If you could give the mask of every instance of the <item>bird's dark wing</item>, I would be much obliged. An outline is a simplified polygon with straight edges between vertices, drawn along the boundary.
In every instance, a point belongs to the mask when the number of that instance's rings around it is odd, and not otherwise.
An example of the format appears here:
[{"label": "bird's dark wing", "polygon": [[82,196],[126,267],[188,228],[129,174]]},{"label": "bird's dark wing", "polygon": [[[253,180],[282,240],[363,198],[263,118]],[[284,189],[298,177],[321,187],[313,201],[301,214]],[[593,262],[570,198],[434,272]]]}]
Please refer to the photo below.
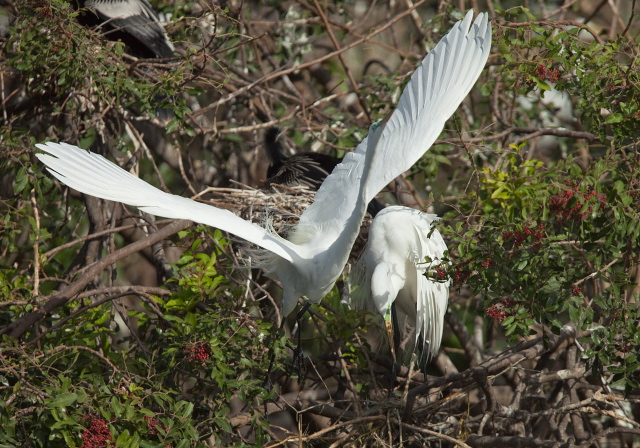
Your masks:
[{"label": "bird's dark wing", "polygon": [[272,165],[268,172],[269,177],[265,182],[265,186],[269,187],[273,184],[289,186],[305,186],[313,190],[317,190],[336,165],[340,163],[340,159],[328,155],[316,153],[304,153],[287,158],[280,166]]},{"label": "bird's dark wing", "polygon": [[145,0],[86,0],[83,6],[97,15],[101,24],[105,26],[105,35],[114,40],[120,39],[131,48],[134,55],[140,57],[146,57],[169,58],[174,57],[173,46],[150,4]]}]

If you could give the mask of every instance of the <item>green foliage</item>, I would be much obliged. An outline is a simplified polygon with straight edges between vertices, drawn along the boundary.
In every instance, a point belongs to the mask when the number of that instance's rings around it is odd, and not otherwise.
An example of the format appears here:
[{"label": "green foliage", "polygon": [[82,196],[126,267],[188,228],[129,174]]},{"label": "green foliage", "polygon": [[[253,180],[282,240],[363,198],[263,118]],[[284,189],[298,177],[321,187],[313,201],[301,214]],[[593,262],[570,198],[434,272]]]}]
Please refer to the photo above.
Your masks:
[{"label": "green foliage", "polygon": [[535,87],[542,92],[554,89],[571,94],[577,101],[576,107],[580,110],[582,124],[603,141],[612,136],[617,147],[623,147],[637,140],[637,131],[640,126],[640,112],[639,108],[640,90],[637,49],[631,41],[622,37],[605,43],[596,42],[587,43],[581,38],[589,33],[580,28],[562,30],[531,24],[517,27],[507,26],[497,37],[497,47],[506,62],[499,69],[507,88],[514,88],[520,94],[531,92]]},{"label": "green foliage", "polygon": [[[314,6],[273,1],[267,11],[184,2],[164,2],[154,5],[172,17],[167,28],[179,51],[177,62],[163,65],[131,59],[125,47],[77,24],[75,10],[61,0],[16,3],[17,20],[2,44],[6,91],[2,104],[0,184],[0,329],[13,325],[76,282],[91,264],[129,244],[129,236],[107,234],[85,241],[96,223],[83,203],[34,163],[33,144],[52,138],[99,149],[155,185],[184,196],[204,190],[207,185],[229,187],[229,178],[258,185],[261,178],[242,159],[254,161],[264,122],[278,120],[294,144],[342,156],[362,140],[370,123],[385,116],[396,102],[409,70],[461,13],[452,7],[424,22],[420,42],[411,42],[396,29],[388,42],[386,32],[349,51],[348,61],[368,113],[346,99],[353,89],[338,58],[318,63],[321,72],[305,69],[278,73],[334,50]],[[497,335],[486,347],[491,352],[533,334],[558,334],[567,323],[580,329],[583,362],[614,388],[628,393],[639,385],[637,352],[640,342],[637,284],[640,196],[638,48],[631,39],[592,37],[588,28],[538,22],[526,8],[497,11],[490,68],[440,136],[447,142],[432,148],[410,171],[417,190],[422,180],[431,187],[451,226],[439,225],[450,245],[450,274],[455,280],[452,308],[484,316],[487,333]],[[0,446],[92,447],[113,442],[114,447],[263,446],[274,436],[262,411],[277,394],[262,388],[273,347],[276,371],[290,372],[290,339],[276,331],[272,283],[234,269],[238,262],[220,231],[198,228],[182,232],[174,242],[181,254],[164,289],[147,292],[130,272],[146,270],[130,259],[107,270],[27,329],[18,341],[5,335],[0,342]],[[345,389],[369,401],[383,384],[371,374],[375,337],[378,320],[346,308],[336,287],[301,325],[303,347],[311,359],[298,388],[337,387],[336,408],[352,410]],[[365,34],[351,3],[325,3],[336,37],[343,46]],[[551,136],[559,148],[539,157],[537,134],[513,129],[572,128],[584,137]],[[554,109],[542,100],[560,91],[579,112],[569,122],[545,121]],[[105,229],[141,223],[147,218],[103,205]],[[176,117],[168,123],[154,123],[159,97],[170,101]],[[377,40],[396,52],[397,67],[385,59],[368,55]],[[205,111],[191,115],[186,100],[195,98]],[[120,302],[122,284],[134,284],[131,297]],[[449,356],[463,367],[469,362],[459,351]],[[145,133],[179,152],[141,138]],[[593,143],[584,132],[596,134],[602,144]],[[368,76],[370,65],[386,74]],[[453,335],[447,347],[461,348]],[[353,336],[362,327],[368,339]],[[287,391],[283,380],[275,391]],[[151,129],[136,125],[154,122]]]},{"label": "green foliage", "polygon": [[[139,76],[131,76],[133,70],[122,60],[126,49],[121,42],[107,42],[98,34],[78,24],[76,20],[77,14],[65,0],[48,0],[40,2],[19,2],[18,9],[20,14],[5,46],[8,67],[19,71],[25,81],[25,94],[42,100],[43,108],[37,112],[58,126],[64,116],[73,116],[80,123],[74,135],[65,137],[67,141],[78,139],[85,148],[94,143],[104,128],[114,126],[113,121],[119,113],[118,108],[123,106],[144,115],[155,116],[158,106],[168,106],[158,98],[171,98],[171,108],[176,116],[169,129],[179,127],[188,134],[194,133],[183,116],[189,111],[182,96],[175,94],[183,90],[184,77],[188,67],[173,66],[170,70],[156,73],[152,71],[141,69],[134,71]],[[14,126],[20,126],[31,117],[14,116],[12,120]],[[98,120],[95,115],[96,111],[103,113]],[[158,82],[151,82],[149,78],[155,78]]]},{"label": "green foliage", "polygon": [[[640,175],[640,161],[613,152],[583,170],[574,160],[549,167],[536,160],[524,161],[515,155],[509,155],[504,163],[494,170],[484,169],[476,192],[458,204],[462,214],[476,217],[471,225],[459,222],[451,229],[452,249],[458,255],[451,273],[457,286],[467,283],[473,294],[483,295],[487,315],[501,323],[506,335],[516,338],[525,337],[540,331],[558,333],[568,322],[585,331],[591,330],[589,349],[582,355],[591,359],[596,372],[613,365],[617,385],[628,389],[638,387],[638,360],[627,353],[638,337],[636,328],[627,324],[636,318],[638,294],[633,292],[635,270],[637,266],[637,243],[640,239],[640,192],[635,186]],[[453,220],[458,216],[456,211],[448,216]]]},{"label": "green foliage", "polygon": [[[146,311],[130,311],[127,319],[137,323],[137,338],[130,335],[114,343],[114,329],[109,323],[118,308],[109,302],[89,309],[76,318],[71,314],[81,306],[92,305],[88,300],[70,301],[55,320],[72,317],[64,332],[53,331],[41,338],[36,346],[18,347],[5,337],[0,350],[2,366],[20,365],[22,371],[0,374],[0,382],[16,396],[12,401],[0,403],[0,424],[5,430],[0,436],[0,444],[21,445],[33,437],[32,446],[61,446],[80,447],[88,437],[95,437],[96,426],[105,425],[118,446],[206,446],[201,441],[208,438],[223,442],[228,446],[241,446],[229,421],[229,404],[236,400],[245,403],[269,398],[262,385],[269,357],[265,355],[265,343],[272,329],[269,323],[256,319],[242,307],[242,287],[230,291],[227,278],[217,273],[219,269],[229,269],[228,262],[218,260],[227,243],[216,230],[216,247],[211,253],[201,252],[203,239],[196,238],[176,266],[176,284],[180,287],[165,299],[155,296],[142,303]],[[267,440],[264,425],[255,416],[254,435],[259,446]],[[280,353],[283,348],[281,340],[276,347]],[[5,313],[15,312],[16,308],[8,308]],[[22,415],[19,425],[15,415]]]}]

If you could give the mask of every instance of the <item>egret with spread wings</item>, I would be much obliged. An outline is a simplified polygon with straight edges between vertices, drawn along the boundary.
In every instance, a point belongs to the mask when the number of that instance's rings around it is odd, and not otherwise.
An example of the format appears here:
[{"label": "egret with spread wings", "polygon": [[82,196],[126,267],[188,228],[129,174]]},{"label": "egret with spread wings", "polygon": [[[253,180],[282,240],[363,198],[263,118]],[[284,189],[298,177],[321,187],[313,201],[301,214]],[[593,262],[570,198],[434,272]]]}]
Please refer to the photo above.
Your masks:
[{"label": "egret with spread wings", "polygon": [[451,30],[424,59],[404,89],[396,109],[387,120],[371,127],[368,135],[353,152],[349,153],[325,180],[315,196],[314,201],[304,212],[286,239],[274,234],[268,226],[264,228],[246,221],[230,212],[185,198],[160,191],[100,156],[64,143],[49,143],[36,145],[44,152],[36,155],[53,175],[68,186],[86,194],[135,206],[148,213],[168,218],[187,219],[219,228],[264,248],[260,265],[270,277],[279,280],[283,288],[283,315],[288,315],[295,307],[300,297],[305,296],[312,303],[318,303],[331,289],[342,272],[358,233],[368,202],[389,182],[412,166],[429,148],[442,131],[445,122],[455,111],[477,80],[487,60],[491,44],[491,28],[486,13],[480,14],[474,22],[471,10],[463,20],[456,23]]}]

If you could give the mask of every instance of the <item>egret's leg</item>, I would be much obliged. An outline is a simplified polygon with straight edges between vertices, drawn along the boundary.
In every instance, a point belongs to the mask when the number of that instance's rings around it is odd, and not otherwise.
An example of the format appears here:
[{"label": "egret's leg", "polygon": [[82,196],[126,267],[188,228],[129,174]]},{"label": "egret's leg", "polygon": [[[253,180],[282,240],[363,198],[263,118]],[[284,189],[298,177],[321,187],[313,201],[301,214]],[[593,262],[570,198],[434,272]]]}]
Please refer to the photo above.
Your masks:
[{"label": "egret's leg", "polygon": [[[422,371],[424,379],[424,384],[428,384],[427,368],[430,361],[429,352],[430,354],[430,348],[429,343],[425,344],[423,338],[419,338],[418,343],[418,350],[420,354],[419,365],[421,371]],[[427,388],[426,398],[426,402],[429,403],[430,401],[430,396],[429,391]]]},{"label": "egret's leg", "polygon": [[292,370],[297,368],[298,372],[298,382],[300,385],[302,378],[302,374],[304,363],[304,359],[302,347],[302,333],[301,328],[302,320],[305,314],[311,305],[307,300],[296,315],[297,333],[297,345],[293,352],[293,359]]},{"label": "egret's leg", "polygon": [[271,351],[270,360],[265,380],[263,384],[263,388],[270,392],[272,384],[271,381],[271,375],[273,367],[275,360],[275,352],[274,347],[276,343],[277,336],[282,333],[285,321],[285,317],[283,316],[279,326],[271,335],[271,339],[270,350]]},{"label": "egret's leg", "polygon": [[399,348],[399,332],[395,304],[391,304],[390,315],[385,321],[385,327],[389,340],[390,347],[392,355],[392,367],[390,375],[389,397],[391,397],[395,388],[395,383],[398,369],[397,360],[397,352]]}]

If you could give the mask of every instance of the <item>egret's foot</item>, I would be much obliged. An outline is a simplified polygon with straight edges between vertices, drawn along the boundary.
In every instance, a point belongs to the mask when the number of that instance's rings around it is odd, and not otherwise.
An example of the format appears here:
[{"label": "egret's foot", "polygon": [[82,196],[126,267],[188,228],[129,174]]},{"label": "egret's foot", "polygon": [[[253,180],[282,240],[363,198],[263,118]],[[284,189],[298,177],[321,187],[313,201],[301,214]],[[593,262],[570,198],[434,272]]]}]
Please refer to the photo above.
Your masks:
[{"label": "egret's foot", "polygon": [[[296,348],[290,347],[292,349],[293,355],[291,370],[297,374],[298,378],[298,384],[301,384],[303,376],[305,372],[304,361],[304,353],[302,348],[299,344]],[[300,341],[297,343],[300,344]]]}]

